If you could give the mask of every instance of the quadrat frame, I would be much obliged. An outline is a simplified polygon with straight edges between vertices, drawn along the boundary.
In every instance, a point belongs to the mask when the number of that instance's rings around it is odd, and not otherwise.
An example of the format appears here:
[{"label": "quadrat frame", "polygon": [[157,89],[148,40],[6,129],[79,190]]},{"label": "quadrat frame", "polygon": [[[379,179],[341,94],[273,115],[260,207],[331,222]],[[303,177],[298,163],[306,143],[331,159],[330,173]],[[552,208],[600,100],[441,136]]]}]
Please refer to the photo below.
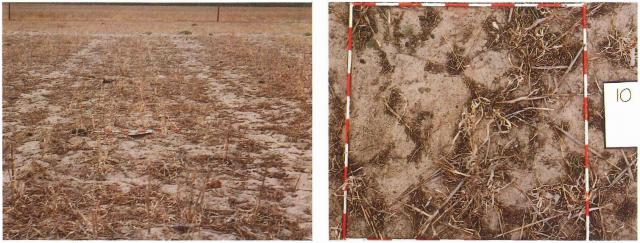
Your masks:
[{"label": "quadrat frame", "polygon": [[583,62],[583,107],[584,129],[584,170],[585,180],[584,184],[585,194],[585,218],[586,240],[589,240],[590,230],[589,231],[590,219],[590,189],[589,180],[590,170],[588,139],[588,61],[587,47],[588,45],[587,38],[587,7],[586,3],[445,3],[423,2],[349,2],[349,18],[347,40],[347,62],[346,97],[344,160],[343,185],[343,205],[341,235],[342,240],[347,240],[347,220],[348,206],[347,202],[348,194],[349,168],[349,144],[350,122],[350,103],[352,76],[351,72],[352,68],[353,38],[353,10],[354,6],[372,7],[380,7],[384,6],[389,7],[412,8],[428,7],[463,8],[475,7],[506,8],[582,8],[582,28],[583,46],[582,50]]}]

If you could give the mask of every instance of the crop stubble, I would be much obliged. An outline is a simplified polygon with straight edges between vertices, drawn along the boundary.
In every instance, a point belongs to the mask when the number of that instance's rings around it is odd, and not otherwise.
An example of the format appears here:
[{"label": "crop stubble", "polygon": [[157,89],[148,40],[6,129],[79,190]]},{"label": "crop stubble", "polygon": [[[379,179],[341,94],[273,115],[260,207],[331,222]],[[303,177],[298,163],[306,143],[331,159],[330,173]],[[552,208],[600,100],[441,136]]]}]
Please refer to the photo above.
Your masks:
[{"label": "crop stubble", "polygon": [[[43,32],[23,31],[21,22],[14,25],[5,23],[3,55],[4,71],[3,75],[4,239],[309,239],[311,234],[310,39],[304,32],[224,33],[145,33],[144,26],[131,27],[123,32],[112,31],[101,22],[88,23],[92,33],[77,33],[64,27]],[[278,29],[286,29],[286,23],[272,24]],[[129,33],[134,27],[138,33]]]}]

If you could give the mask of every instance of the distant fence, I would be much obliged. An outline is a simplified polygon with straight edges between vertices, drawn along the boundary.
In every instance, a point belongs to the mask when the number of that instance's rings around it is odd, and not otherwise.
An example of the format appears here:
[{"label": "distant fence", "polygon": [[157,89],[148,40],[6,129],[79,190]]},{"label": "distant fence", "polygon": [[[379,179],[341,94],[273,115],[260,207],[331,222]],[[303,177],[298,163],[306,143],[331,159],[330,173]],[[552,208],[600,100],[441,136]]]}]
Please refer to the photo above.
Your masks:
[{"label": "distant fence", "polygon": [[4,19],[8,21],[36,21],[41,20],[64,21],[147,21],[170,22],[181,21],[190,22],[271,22],[281,23],[292,22],[311,22],[311,3],[305,3],[171,3],[3,3],[3,11]]}]

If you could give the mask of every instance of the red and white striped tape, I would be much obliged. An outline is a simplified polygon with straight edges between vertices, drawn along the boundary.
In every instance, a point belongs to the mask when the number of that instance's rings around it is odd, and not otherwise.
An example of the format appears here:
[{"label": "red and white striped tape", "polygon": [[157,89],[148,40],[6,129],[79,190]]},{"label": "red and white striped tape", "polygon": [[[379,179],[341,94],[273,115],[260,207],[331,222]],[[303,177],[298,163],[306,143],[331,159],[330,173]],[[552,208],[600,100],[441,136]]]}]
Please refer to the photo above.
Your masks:
[{"label": "red and white striped tape", "polygon": [[351,74],[353,39],[353,10],[354,4],[349,4],[349,19],[347,43],[347,50],[348,54],[347,59],[347,75],[346,92],[347,96],[346,100],[345,125],[345,137],[344,160],[343,190],[343,202],[342,225],[342,239],[346,240],[347,234],[347,207],[348,187],[349,143],[350,121],[350,104],[351,88],[352,74]]},{"label": "red and white striped tape", "polygon": [[410,7],[476,7],[506,8],[521,7],[553,8],[572,7],[581,7],[584,5],[581,3],[446,3],[424,2],[358,2],[354,2],[352,6],[364,6],[368,7],[385,6]]},{"label": "red and white striped tape", "polygon": [[347,76],[346,91],[347,95],[345,121],[345,144],[344,159],[343,192],[342,235],[343,240],[347,240],[347,209],[348,187],[349,146],[350,120],[350,101],[352,81],[352,59],[353,37],[353,6],[359,6],[372,7],[381,6],[412,7],[463,7],[461,8],[474,7],[508,8],[523,7],[550,8],[559,8],[582,7],[582,13],[583,51],[583,110],[585,126],[584,137],[585,142],[584,151],[585,185],[585,218],[586,240],[589,240],[590,231],[589,227],[590,223],[590,197],[589,172],[590,168],[588,142],[588,65],[587,42],[587,7],[586,3],[443,3],[421,2],[399,2],[395,3],[381,2],[353,2],[349,4],[349,20],[347,39],[347,49],[348,55],[347,62]]},{"label": "red and white striped tape", "polygon": [[589,159],[588,136],[588,121],[589,117],[588,108],[588,55],[587,48],[588,44],[587,39],[587,5],[582,3],[582,18],[583,52],[583,91],[584,97],[583,101],[584,125],[584,151],[585,183],[585,220],[586,236],[586,240],[589,240],[590,232],[590,187],[589,183],[590,179],[590,163]]}]

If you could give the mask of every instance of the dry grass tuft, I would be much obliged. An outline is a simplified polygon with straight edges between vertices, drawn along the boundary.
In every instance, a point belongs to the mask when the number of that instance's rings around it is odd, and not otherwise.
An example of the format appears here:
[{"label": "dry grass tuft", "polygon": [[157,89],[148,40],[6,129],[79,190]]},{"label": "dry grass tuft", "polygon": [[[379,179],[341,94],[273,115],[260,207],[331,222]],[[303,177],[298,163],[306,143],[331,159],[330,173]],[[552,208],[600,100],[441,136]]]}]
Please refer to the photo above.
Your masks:
[{"label": "dry grass tuft", "polygon": [[375,17],[375,8],[363,7],[355,7],[353,14],[353,39],[354,49],[357,51],[361,50],[368,46],[372,46],[377,44],[373,38],[374,34],[378,32],[378,29]]},{"label": "dry grass tuft", "polygon": [[425,41],[429,39],[434,38],[432,32],[438,25],[442,20],[442,18],[439,13],[435,8],[425,8],[423,15],[418,16],[420,24],[421,32],[419,35],[421,41]]},{"label": "dry grass tuft", "polygon": [[599,52],[605,56],[609,60],[613,63],[620,66],[625,67],[631,67],[635,66],[636,48],[636,39],[635,32],[628,32],[625,34],[612,27],[611,29],[603,40],[599,42],[598,46],[599,48]]},{"label": "dry grass tuft", "polygon": [[361,217],[363,218],[370,235],[376,238],[384,238],[383,230],[389,213],[387,210],[387,205],[381,193],[377,189],[377,185],[373,179],[369,178],[366,174],[361,173],[353,173],[348,183],[349,183],[350,196],[348,200],[349,205],[351,205],[349,215],[352,217]]},{"label": "dry grass tuft", "polygon": [[492,49],[501,50],[507,50],[512,57],[512,64],[519,69],[527,78],[526,82],[537,83],[542,72],[559,72],[574,68],[578,65],[571,65],[581,47],[580,41],[571,34],[575,26],[566,24],[560,25],[554,28],[551,27],[552,23],[557,16],[552,16],[550,9],[519,8],[515,8],[512,13],[508,14],[510,20],[506,23],[501,23],[497,22],[496,18],[491,16],[484,21],[483,28],[488,35],[487,47]]},{"label": "dry grass tuft", "polygon": [[464,56],[464,48],[454,45],[455,46],[451,49],[453,50],[447,54],[447,62],[446,69],[447,67],[447,72],[452,75],[456,75],[461,74],[468,65],[470,61],[469,57]]}]

